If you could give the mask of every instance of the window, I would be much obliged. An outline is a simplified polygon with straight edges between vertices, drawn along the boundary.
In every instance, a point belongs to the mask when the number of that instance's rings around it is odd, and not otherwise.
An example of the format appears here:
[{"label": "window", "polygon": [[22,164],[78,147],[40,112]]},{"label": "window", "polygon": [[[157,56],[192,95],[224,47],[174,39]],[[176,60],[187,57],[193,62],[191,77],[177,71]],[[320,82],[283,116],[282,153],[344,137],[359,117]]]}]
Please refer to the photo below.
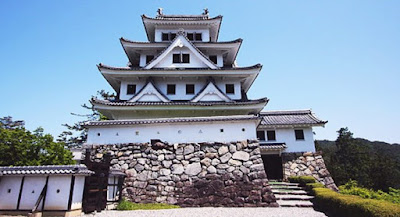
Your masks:
[{"label": "window", "polygon": [[195,33],[195,40],[198,41],[202,41],[202,34],[200,33]]},{"label": "window", "polygon": [[186,84],[186,93],[187,95],[192,94],[194,94],[195,90],[195,88],[194,84]]},{"label": "window", "polygon": [[127,94],[129,95],[136,94],[136,85],[132,84],[128,84],[127,87]]},{"label": "window", "polygon": [[296,140],[304,140],[304,134],[303,130],[295,130],[295,136]]},{"label": "window", "polygon": [[194,39],[194,33],[187,33],[187,38],[191,41],[195,40]]},{"label": "window", "polygon": [[229,94],[234,94],[235,93],[234,88],[234,84],[226,84],[226,93]]},{"label": "window", "polygon": [[171,41],[176,37],[176,33],[162,33],[162,41]]},{"label": "window", "polygon": [[268,130],[267,133],[267,140],[270,141],[275,141],[276,139],[276,135],[274,130]]},{"label": "window", "polygon": [[265,132],[263,131],[257,131],[257,136],[258,140],[263,141],[265,141]]},{"label": "window", "polygon": [[190,56],[189,54],[185,54],[179,53],[181,54],[173,54],[173,63],[189,63],[190,61]]},{"label": "window", "polygon": [[212,55],[210,57],[209,55],[209,59],[214,63],[217,64],[217,56],[216,55]]},{"label": "window", "polygon": [[176,85],[174,84],[168,84],[167,87],[167,94],[174,95],[175,95],[176,87]]},{"label": "window", "polygon": [[148,64],[154,57],[154,55],[146,55],[146,64]]}]

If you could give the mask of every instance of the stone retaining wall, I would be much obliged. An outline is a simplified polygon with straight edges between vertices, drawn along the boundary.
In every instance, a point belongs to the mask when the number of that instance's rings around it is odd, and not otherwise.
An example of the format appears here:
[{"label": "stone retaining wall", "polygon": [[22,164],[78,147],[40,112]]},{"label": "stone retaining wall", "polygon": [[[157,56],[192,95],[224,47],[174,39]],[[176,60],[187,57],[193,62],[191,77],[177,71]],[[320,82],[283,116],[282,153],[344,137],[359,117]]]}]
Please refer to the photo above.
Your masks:
[{"label": "stone retaining wall", "polygon": [[135,202],[146,203],[158,202],[179,205],[184,207],[193,206],[272,206],[278,206],[269,186],[260,153],[259,141],[240,141],[222,144],[218,143],[163,144],[159,142],[152,145],[147,143],[143,144],[104,145],[91,147],[91,157],[95,160],[101,160],[105,153],[111,153],[111,167],[120,169],[127,174],[123,188],[123,197]]},{"label": "stone retaining wall", "polygon": [[319,153],[304,152],[306,153],[282,153],[282,157],[284,170],[284,178],[286,179],[290,176],[312,176],[319,182],[325,185],[326,187],[336,191],[339,191],[327,168],[324,162],[322,155]]}]

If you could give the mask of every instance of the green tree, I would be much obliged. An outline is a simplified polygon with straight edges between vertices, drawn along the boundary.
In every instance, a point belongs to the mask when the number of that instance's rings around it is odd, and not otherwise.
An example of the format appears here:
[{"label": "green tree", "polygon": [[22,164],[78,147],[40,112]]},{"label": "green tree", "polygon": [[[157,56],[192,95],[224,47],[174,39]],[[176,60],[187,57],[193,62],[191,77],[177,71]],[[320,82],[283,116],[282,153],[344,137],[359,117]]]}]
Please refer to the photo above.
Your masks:
[{"label": "green tree", "polygon": [[49,134],[43,134],[43,128],[39,128],[32,132],[25,129],[23,121],[12,121],[11,117],[0,118],[0,166],[12,166],[47,165],[54,165],[73,164],[72,153],[64,148],[64,143],[54,142],[54,138]]}]

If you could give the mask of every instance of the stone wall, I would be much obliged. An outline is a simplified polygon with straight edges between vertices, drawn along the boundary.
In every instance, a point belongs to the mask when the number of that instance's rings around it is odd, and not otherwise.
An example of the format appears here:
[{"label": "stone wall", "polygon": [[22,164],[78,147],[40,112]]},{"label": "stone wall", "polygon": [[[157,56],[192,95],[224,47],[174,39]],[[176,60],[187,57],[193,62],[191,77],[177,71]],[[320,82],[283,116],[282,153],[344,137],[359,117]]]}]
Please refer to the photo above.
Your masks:
[{"label": "stone wall", "polygon": [[100,160],[106,152],[111,154],[111,164],[113,168],[123,169],[127,176],[123,188],[123,197],[135,202],[146,203],[157,202],[180,205],[184,207],[197,206],[277,206],[276,200],[269,186],[260,153],[259,141],[240,141],[228,143],[213,143],[165,144],[158,142],[153,145],[148,143],[140,144],[105,145],[91,147],[91,157],[95,160]]},{"label": "stone wall", "polygon": [[290,176],[312,176],[319,182],[323,184],[327,187],[333,190],[337,191],[338,189],[328,170],[320,153],[304,152],[306,153],[282,153],[283,164],[284,170],[284,178],[286,179]]}]

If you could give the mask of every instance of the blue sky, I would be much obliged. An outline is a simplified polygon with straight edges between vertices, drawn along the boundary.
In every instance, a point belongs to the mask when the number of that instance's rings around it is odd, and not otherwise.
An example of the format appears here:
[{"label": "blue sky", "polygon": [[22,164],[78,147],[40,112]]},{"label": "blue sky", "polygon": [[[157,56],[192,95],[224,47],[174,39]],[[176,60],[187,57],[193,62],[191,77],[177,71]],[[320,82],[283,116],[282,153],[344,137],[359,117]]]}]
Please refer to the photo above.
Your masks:
[{"label": "blue sky", "polygon": [[112,90],[96,68],[96,64],[101,63],[117,66],[125,66],[128,61],[118,39],[122,37],[133,40],[145,41],[146,37],[140,15],[155,16],[158,7],[164,8],[164,14],[200,14],[205,7],[209,8],[210,16],[224,15],[219,40],[224,41],[240,38],[244,39],[238,58],[238,65],[244,66],[262,63],[264,68],[248,93],[250,98],[269,97],[270,101],[266,108],[270,110],[311,108],[320,118],[329,121],[325,128],[315,129],[317,139],[336,139],[338,128],[346,126],[358,137],[400,144],[399,112],[400,104],[400,1],[234,1],[230,0],[164,1],[15,1],[0,1],[0,35],[1,91],[0,116],[12,116],[26,121],[27,128],[32,130],[39,126],[43,126],[46,132],[57,135],[63,130],[62,123],[71,123],[80,120],[69,113],[86,113],[80,106],[100,89]]}]

